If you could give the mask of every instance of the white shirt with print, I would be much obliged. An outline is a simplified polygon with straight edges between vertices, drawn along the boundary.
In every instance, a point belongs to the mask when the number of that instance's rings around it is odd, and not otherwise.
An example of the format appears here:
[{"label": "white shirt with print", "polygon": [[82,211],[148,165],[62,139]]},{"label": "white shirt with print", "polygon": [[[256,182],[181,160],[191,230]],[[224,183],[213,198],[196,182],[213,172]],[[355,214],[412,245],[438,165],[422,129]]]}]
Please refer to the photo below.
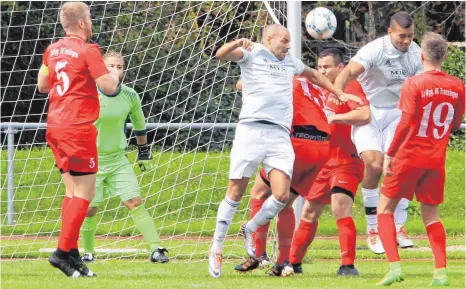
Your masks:
[{"label": "white shirt with print", "polygon": [[241,78],[243,82],[242,99],[242,108],[239,117],[240,122],[251,122],[261,120],[268,121],[279,125],[290,131],[293,115],[293,79],[294,75],[301,74],[304,70],[305,66],[300,60],[288,54],[283,60],[279,60],[266,48],[262,44],[254,43],[254,48],[250,51],[243,50],[243,58],[237,62],[240,66],[241,70]]},{"label": "white shirt with print", "polygon": [[411,42],[408,51],[405,53],[401,52],[394,47],[388,34],[371,42],[362,47],[358,52],[351,60],[364,66],[365,71],[357,78],[362,87],[370,104],[376,107],[395,107],[398,103],[401,91],[402,83],[406,78],[422,72],[421,49],[415,42]]}]

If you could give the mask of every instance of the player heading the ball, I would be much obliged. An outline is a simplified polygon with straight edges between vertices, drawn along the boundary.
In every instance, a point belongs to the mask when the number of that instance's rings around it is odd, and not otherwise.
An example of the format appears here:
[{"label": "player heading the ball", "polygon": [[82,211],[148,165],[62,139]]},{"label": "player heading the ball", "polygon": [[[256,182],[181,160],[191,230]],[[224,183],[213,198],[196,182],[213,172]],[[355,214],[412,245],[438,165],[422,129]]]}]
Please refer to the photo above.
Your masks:
[{"label": "player heading the ball", "polygon": [[243,103],[230,157],[230,168],[229,181],[225,199],[220,203],[213,243],[209,253],[209,271],[212,277],[218,278],[221,274],[222,253],[224,240],[231,222],[250,179],[257,167],[262,164],[270,180],[273,196],[266,201],[261,209],[246,226],[245,235],[245,247],[248,255],[253,257],[252,235],[256,230],[278,214],[288,201],[290,182],[293,171],[294,154],[289,135],[293,116],[292,95],[292,81],[294,75],[301,74],[315,84],[327,89],[344,101],[351,99],[361,101],[358,97],[345,94],[340,90],[335,89],[331,82],[315,70],[306,66],[298,59],[289,54],[290,44],[290,34],[286,28],[277,24],[266,26],[262,34],[262,43],[254,43],[244,38],[223,45],[215,54],[218,59],[237,62],[241,69],[241,78],[243,82]]},{"label": "player heading the ball", "polygon": [[[376,209],[380,195],[379,182],[382,174],[383,160],[383,155],[390,145],[394,131],[401,115],[401,111],[396,106],[398,101],[403,80],[422,71],[421,54],[420,47],[413,41],[414,33],[414,21],[410,14],[402,11],[393,15],[390,20],[390,25],[387,30],[387,34],[363,46],[342,71],[335,81],[335,87],[343,89],[350,80],[357,79],[362,87],[370,104],[372,119],[369,124],[355,127],[352,132],[352,139],[365,165],[365,172],[361,190],[363,195],[367,225],[367,242],[369,249],[378,254],[384,253],[384,249],[380,241],[377,229]],[[413,242],[408,237],[404,229],[404,225],[407,219],[409,201],[405,199],[401,201],[395,213],[395,218],[397,226],[397,239],[401,248],[413,247]]]}]

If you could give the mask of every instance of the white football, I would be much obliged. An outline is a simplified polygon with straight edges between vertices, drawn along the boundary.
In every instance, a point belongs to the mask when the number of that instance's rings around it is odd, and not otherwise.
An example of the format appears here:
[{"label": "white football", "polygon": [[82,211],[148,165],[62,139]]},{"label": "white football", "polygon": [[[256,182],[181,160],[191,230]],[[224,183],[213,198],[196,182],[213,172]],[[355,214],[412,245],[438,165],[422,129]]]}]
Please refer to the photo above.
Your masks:
[{"label": "white football", "polygon": [[330,38],[334,33],[337,27],[337,23],[336,18],[333,12],[326,8],[322,7],[318,7],[309,12],[306,17],[305,21],[305,25],[308,33],[315,39],[321,40]]}]

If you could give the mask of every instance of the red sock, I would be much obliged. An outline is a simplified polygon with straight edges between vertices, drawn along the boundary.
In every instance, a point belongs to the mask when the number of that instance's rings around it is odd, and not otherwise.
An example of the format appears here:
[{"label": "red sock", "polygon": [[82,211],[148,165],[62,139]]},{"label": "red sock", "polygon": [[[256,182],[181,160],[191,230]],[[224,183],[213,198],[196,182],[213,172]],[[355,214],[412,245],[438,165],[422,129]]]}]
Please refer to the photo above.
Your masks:
[{"label": "red sock", "polygon": [[279,254],[276,263],[281,265],[284,261],[289,260],[290,250],[294,232],[295,226],[295,219],[294,212],[293,208],[285,208],[280,211],[278,216],[277,227],[278,234]]},{"label": "red sock", "polygon": [[339,239],[341,255],[341,265],[353,265],[354,263],[356,252],[356,228],[352,217],[347,217],[337,220],[337,224],[339,235]]},{"label": "red sock", "polygon": [[394,222],[394,218],[393,214],[377,214],[378,226],[378,232],[383,246],[386,252],[387,258],[390,263],[400,261],[397,242],[396,237],[396,228]]},{"label": "red sock", "polygon": [[[256,254],[256,258],[257,258],[263,255],[266,251],[267,239],[270,222],[267,222],[266,224],[258,228],[256,232],[253,234],[254,242],[255,240]],[[252,219],[260,210],[265,200],[259,199],[251,199],[251,208],[250,219]]]},{"label": "red sock", "polygon": [[63,199],[61,210],[61,216],[63,220],[63,215],[69,203],[72,198],[69,197],[65,195]]},{"label": "red sock", "polygon": [[306,253],[308,248],[312,242],[315,236],[317,230],[318,222],[310,223],[301,220],[297,230],[295,231],[292,242],[290,253],[290,263],[293,264],[301,263]]},{"label": "red sock", "polygon": [[442,268],[446,268],[446,234],[445,230],[441,221],[437,221],[426,226],[426,228],[429,240],[433,253],[435,261],[435,269]]},{"label": "red sock", "polygon": [[87,212],[90,202],[84,199],[79,198],[74,196],[69,202],[66,210],[63,214],[62,226],[61,231],[59,237],[58,248],[63,251],[68,252],[72,249],[78,249],[78,244],[79,234],[80,228],[87,214]]}]

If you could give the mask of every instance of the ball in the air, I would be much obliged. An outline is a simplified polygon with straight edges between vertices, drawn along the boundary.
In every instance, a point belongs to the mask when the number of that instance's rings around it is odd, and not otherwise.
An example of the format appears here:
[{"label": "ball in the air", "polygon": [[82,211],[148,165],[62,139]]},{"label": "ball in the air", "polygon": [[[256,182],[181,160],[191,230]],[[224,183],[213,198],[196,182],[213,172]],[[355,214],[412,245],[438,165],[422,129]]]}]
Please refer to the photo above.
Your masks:
[{"label": "ball in the air", "polygon": [[321,40],[330,38],[334,33],[337,27],[337,22],[334,13],[330,10],[324,7],[318,7],[309,12],[305,20],[305,25],[308,33],[315,39]]}]

